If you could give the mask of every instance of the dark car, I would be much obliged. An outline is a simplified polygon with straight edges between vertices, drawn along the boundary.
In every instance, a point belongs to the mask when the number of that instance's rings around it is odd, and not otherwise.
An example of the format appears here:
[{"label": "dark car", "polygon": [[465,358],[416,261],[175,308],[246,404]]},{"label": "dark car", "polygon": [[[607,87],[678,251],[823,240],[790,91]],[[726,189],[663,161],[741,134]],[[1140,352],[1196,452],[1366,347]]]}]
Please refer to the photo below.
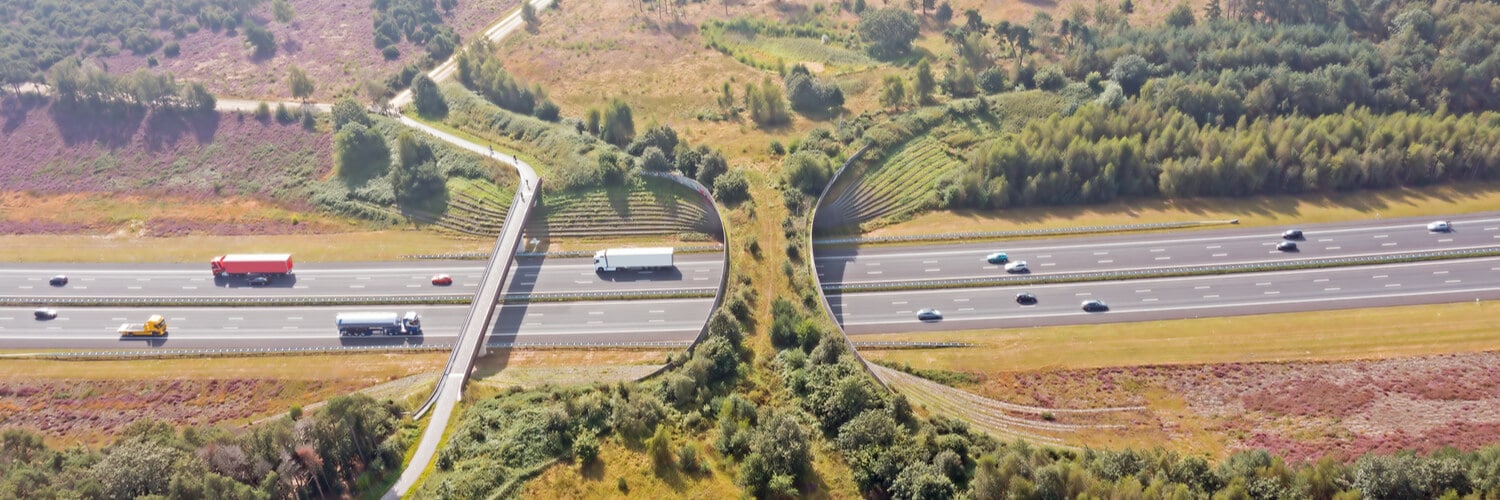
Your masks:
[{"label": "dark car", "polygon": [[49,284],[53,286],[63,286],[68,284],[69,278],[65,275],[55,275],[49,279]]},{"label": "dark car", "polygon": [[39,308],[34,311],[34,315],[37,320],[50,320],[57,317],[57,312],[55,309],[47,308]]},{"label": "dark car", "polygon": [[1038,301],[1037,297],[1033,294],[1028,292],[1023,292],[1016,295],[1015,299],[1018,304],[1025,305],[1035,305]]},{"label": "dark car", "polygon": [[1109,310],[1109,306],[1102,301],[1098,300],[1087,300],[1082,303],[1082,309],[1086,312],[1103,312]]},{"label": "dark car", "polygon": [[923,309],[917,312],[917,318],[922,321],[937,321],[943,318],[939,310],[931,309]]},{"label": "dark car", "polygon": [[1294,229],[1285,231],[1282,235],[1282,238],[1286,240],[1303,240],[1304,238],[1303,232],[1301,230]]},{"label": "dark car", "polygon": [[248,282],[251,286],[259,287],[260,286],[266,286],[271,282],[269,277],[263,276],[255,276],[250,278]]},{"label": "dark car", "polygon": [[1277,250],[1283,252],[1294,252],[1299,250],[1295,242],[1289,241],[1282,241],[1277,244],[1276,247]]}]

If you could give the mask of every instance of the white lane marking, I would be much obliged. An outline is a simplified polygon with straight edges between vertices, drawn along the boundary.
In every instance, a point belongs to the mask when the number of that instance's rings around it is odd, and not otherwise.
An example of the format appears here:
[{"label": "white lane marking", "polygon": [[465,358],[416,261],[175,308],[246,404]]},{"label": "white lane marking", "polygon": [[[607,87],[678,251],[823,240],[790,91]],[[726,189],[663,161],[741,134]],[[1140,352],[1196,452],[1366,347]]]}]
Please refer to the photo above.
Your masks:
[{"label": "white lane marking", "polygon": [[[110,321],[127,321],[128,319],[129,318],[121,317],[115,317],[110,319],[112,320]],[[1,319],[10,319],[8,318],[0,318]]]},{"label": "white lane marking", "polygon": [[89,288],[86,286],[76,286],[78,287],[74,287],[79,290],[83,290]]},{"label": "white lane marking", "polygon": [[1387,234],[1383,234],[1379,235],[1374,235],[1373,238],[1376,239],[1380,239],[1387,238],[1390,236]]},{"label": "white lane marking", "polygon": [[1205,249],[1211,249],[1209,250],[1217,249],[1221,249],[1223,245],[1210,245],[1205,247],[1207,248]]},{"label": "white lane marking", "polygon": [[1384,279],[1390,277],[1387,275],[1375,275],[1371,277],[1373,278],[1371,279]]},{"label": "white lane marking", "polygon": [[1268,286],[1272,284],[1271,282],[1258,282],[1254,284],[1257,286]]},{"label": "white lane marking", "polygon": [[1046,267],[1055,266],[1056,264],[1057,263],[1050,262],[1046,262],[1039,265],[1042,267]]},{"label": "white lane marking", "polygon": [[23,289],[33,289],[34,287],[35,286],[25,285],[23,285],[18,287],[18,288]]},{"label": "white lane marking", "polygon": [[[1150,309],[1133,309],[1124,314],[1142,314],[1156,312],[1212,309],[1221,310],[1226,307],[1249,307],[1332,302],[1355,302],[1388,297],[1443,296],[1456,296],[1475,293],[1500,291],[1500,286],[1462,289],[1381,293],[1335,297],[1304,297],[1272,300],[1194,305],[1181,305]],[[1010,314],[976,317],[967,317],[954,320],[959,322],[968,321],[985,321],[1005,319],[1025,319],[1045,317],[1060,317],[1077,316],[1074,311],[1055,313],[1041,313],[1021,315]],[[852,322],[847,324],[863,325],[893,323],[889,319],[870,322]]]},{"label": "white lane marking", "polygon": [[604,311],[591,311],[586,314],[590,315],[601,315],[605,314]]},{"label": "white lane marking", "polygon": [[1078,297],[1087,296],[1092,296],[1091,292],[1078,292],[1080,293],[1075,293],[1075,296],[1080,296]]},{"label": "white lane marking", "polygon": [[242,317],[228,317],[227,319],[231,321],[242,321],[245,319]]},{"label": "white lane marking", "polygon": [[1166,250],[1163,248],[1157,248],[1155,249],[1150,249],[1149,252],[1156,253],[1163,252]]},{"label": "white lane marking", "polygon": [[296,326],[283,326],[282,329],[285,330],[296,330],[301,328],[297,326]]},{"label": "white lane marking", "polygon": [[418,284],[409,284],[405,286],[409,288],[418,288],[422,286]]},{"label": "white lane marking", "polygon": [[1343,247],[1339,246],[1330,246],[1325,248],[1325,250],[1333,251],[1334,250],[1339,250]]},{"label": "white lane marking", "polygon": [[1115,261],[1111,259],[1106,259],[1104,260],[1099,260],[1098,263],[1101,264],[1105,264],[1112,263]]},{"label": "white lane marking", "polygon": [[358,280],[364,281],[368,281],[372,278],[368,276],[359,276],[355,278]]},{"label": "white lane marking", "polygon": [[909,303],[906,301],[894,301],[890,303],[893,305],[905,305]]},{"label": "white lane marking", "polygon": [[1329,242],[1333,241],[1333,238],[1322,238],[1317,240],[1319,242]]},{"label": "white lane marking", "polygon": [[1110,253],[1107,251],[1098,251],[1093,253],[1094,256],[1100,256],[1107,255]]},{"label": "white lane marking", "polygon": [[591,325],[595,324],[601,324],[604,322],[602,321],[589,321],[586,323]]},{"label": "white lane marking", "polygon": [[1322,283],[1330,281],[1328,278],[1321,278],[1313,280],[1314,283]]},{"label": "white lane marking", "polygon": [[1498,229],[1500,229],[1500,227],[1487,227],[1482,230],[1487,231],[1494,231]]},{"label": "white lane marking", "polygon": [[867,266],[874,267],[878,267],[882,265],[882,263],[878,262],[873,262],[869,263],[866,263]]},{"label": "white lane marking", "polygon": [[286,319],[291,320],[301,320],[304,318],[300,316],[291,316]]},{"label": "white lane marking", "polygon": [[141,282],[147,282],[151,281],[151,278],[137,278],[136,281]]},{"label": "white lane marking", "polygon": [[535,281],[530,281],[532,282],[522,282],[518,284],[521,286],[531,286],[535,285]]},{"label": "white lane marking", "polygon": [[925,260],[921,262],[924,264],[936,264],[940,262],[936,260],[935,260]]},{"label": "white lane marking", "polygon": [[1266,291],[1262,294],[1265,295],[1275,295],[1280,293],[1280,291]]},{"label": "white lane marking", "polygon": [[170,317],[169,320],[172,321],[184,321],[187,319],[184,317]]},{"label": "white lane marking", "polygon": [[1342,289],[1337,287],[1332,287],[1330,288],[1325,288],[1324,291],[1339,291]]},{"label": "white lane marking", "polygon": [[666,321],[667,320],[661,319],[652,319],[647,322],[652,323],[662,323]]},{"label": "white lane marking", "polygon": [[574,280],[572,281],[576,284],[590,284],[591,282],[592,281],[584,280]]},{"label": "white lane marking", "polygon": [[1039,259],[1046,258],[1050,258],[1053,256],[1050,254],[1040,254],[1035,257]]},{"label": "white lane marking", "polygon": [[959,311],[962,312],[974,311],[974,308],[961,308],[957,310]]},{"label": "white lane marking", "polygon": [[957,298],[959,299],[954,299],[954,302],[967,302],[971,300],[968,298]]},{"label": "white lane marking", "polygon": [[1137,293],[1150,293],[1152,289],[1138,289],[1134,291]]},{"label": "white lane marking", "polygon": [[1431,274],[1436,275],[1444,275],[1449,274],[1449,271],[1445,270],[1441,271],[1435,271]]},{"label": "white lane marking", "polygon": [[240,328],[237,326],[225,326],[221,329],[228,330],[237,330]]},{"label": "white lane marking", "polygon": [[870,275],[878,275],[883,274],[883,271],[867,271],[866,273]]},{"label": "white lane marking", "polygon": [[1225,253],[1215,253],[1210,256],[1214,257],[1225,257],[1229,254]]},{"label": "white lane marking", "polygon": [[1392,283],[1390,284],[1386,284],[1385,287],[1388,288],[1399,287],[1402,285],[1399,283]]},{"label": "white lane marking", "polygon": [[1443,239],[1439,239],[1438,242],[1441,243],[1446,243],[1451,242],[1454,240],[1451,238],[1447,238]]},{"label": "white lane marking", "polygon": [[710,279],[707,277],[694,277],[693,280],[696,281],[706,281]]},{"label": "white lane marking", "polygon": [[133,290],[140,290],[143,288],[139,286],[129,286],[126,288]]},{"label": "white lane marking", "polygon": [[1159,300],[1160,299],[1154,298],[1144,298],[1143,300],[1142,298],[1142,302],[1155,302]]},{"label": "white lane marking", "polygon": [[1458,279],[1452,279],[1450,280],[1445,280],[1445,283],[1450,284],[1456,283],[1460,283],[1462,281]]},{"label": "white lane marking", "polygon": [[95,281],[98,279],[96,278],[89,278],[85,277],[87,278],[82,278],[83,281]]},{"label": "white lane marking", "polygon": [[1213,295],[1204,295],[1203,298],[1208,299],[1213,299],[1220,298],[1220,296],[1216,294],[1211,294]]},{"label": "white lane marking", "polygon": [[348,286],[350,287],[348,288],[355,289],[362,289],[366,287],[363,285],[353,284]]},{"label": "white lane marking", "polygon": [[938,272],[942,270],[939,268],[930,268],[928,269],[924,269],[924,272]]},{"label": "white lane marking", "polygon": [[523,273],[522,277],[529,278],[534,278],[538,276],[538,273]]},{"label": "white lane marking", "polygon": [[1169,256],[1164,256],[1160,257],[1156,257],[1155,260],[1158,261],[1162,261],[1169,260],[1172,258]]},{"label": "white lane marking", "polygon": [[1195,286],[1194,289],[1197,290],[1203,290],[1211,288],[1211,286],[1203,285],[1199,285],[1201,286]]},{"label": "white lane marking", "polygon": [[1387,247],[1396,246],[1398,242],[1390,242],[1386,243],[1382,243],[1382,247]]},{"label": "white lane marking", "polygon": [[187,290],[195,290],[199,287],[195,286],[183,286],[182,289]]},{"label": "white lane marking", "polygon": [[649,310],[648,313],[656,314],[660,314],[666,312],[663,310]]},{"label": "white lane marking", "polygon": [[309,287],[305,285],[294,285],[293,288],[296,289],[306,289]]}]

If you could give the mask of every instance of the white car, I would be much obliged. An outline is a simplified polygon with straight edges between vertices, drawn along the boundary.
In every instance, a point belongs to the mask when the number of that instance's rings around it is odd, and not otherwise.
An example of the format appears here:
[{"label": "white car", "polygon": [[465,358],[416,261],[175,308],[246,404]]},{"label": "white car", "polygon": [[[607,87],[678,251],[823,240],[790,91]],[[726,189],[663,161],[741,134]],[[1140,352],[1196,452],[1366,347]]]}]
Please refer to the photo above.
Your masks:
[{"label": "white car", "polygon": [[1014,261],[1005,265],[1005,271],[1008,273],[1025,273],[1030,272],[1026,261]]},{"label": "white car", "polygon": [[1447,221],[1435,221],[1427,225],[1427,230],[1431,232],[1450,232],[1452,229],[1451,223]]}]

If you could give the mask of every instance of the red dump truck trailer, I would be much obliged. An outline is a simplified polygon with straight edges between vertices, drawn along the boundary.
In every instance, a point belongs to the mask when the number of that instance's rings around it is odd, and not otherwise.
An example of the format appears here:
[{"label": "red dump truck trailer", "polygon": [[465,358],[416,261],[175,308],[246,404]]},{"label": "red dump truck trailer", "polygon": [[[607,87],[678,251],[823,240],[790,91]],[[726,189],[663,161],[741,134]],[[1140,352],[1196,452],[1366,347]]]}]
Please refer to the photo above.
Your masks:
[{"label": "red dump truck trailer", "polygon": [[252,275],[286,275],[292,273],[293,262],[290,254],[230,254],[215,257],[210,261],[212,273],[217,277]]}]

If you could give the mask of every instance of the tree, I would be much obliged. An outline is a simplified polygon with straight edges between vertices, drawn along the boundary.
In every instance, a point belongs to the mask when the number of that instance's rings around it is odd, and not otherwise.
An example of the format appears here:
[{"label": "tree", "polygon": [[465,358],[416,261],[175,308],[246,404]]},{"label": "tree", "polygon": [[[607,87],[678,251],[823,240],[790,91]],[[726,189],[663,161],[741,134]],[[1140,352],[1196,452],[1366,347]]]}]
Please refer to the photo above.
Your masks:
[{"label": "tree", "polygon": [[898,75],[887,75],[884,79],[880,100],[881,104],[889,108],[894,108],[905,102],[906,96],[904,81]]},{"label": "tree", "polygon": [[535,8],[529,1],[523,0],[521,3],[521,14],[528,31],[534,31],[538,29],[540,24],[540,20]]},{"label": "tree", "polygon": [[1133,13],[1134,9],[1134,5],[1132,0],[1122,0],[1119,8],[1121,13],[1128,15]]},{"label": "tree", "polygon": [[910,51],[911,43],[919,35],[919,25],[915,16],[909,12],[895,8],[887,8],[867,12],[861,15],[858,25],[858,31],[862,39],[869,43],[868,52],[878,58],[891,58],[903,55]]},{"label": "tree", "polygon": [[272,7],[274,18],[279,22],[284,24],[292,21],[295,15],[295,11],[291,5],[287,0],[273,0]]},{"label": "tree", "polygon": [[368,127],[371,123],[369,118],[366,113],[364,108],[351,98],[345,97],[336,101],[333,106],[331,112],[333,127],[336,130],[340,130],[346,123],[359,123]]},{"label": "tree", "polygon": [[642,168],[648,171],[659,172],[665,172],[671,170],[672,165],[661,149],[655,146],[649,146],[644,151],[641,157],[642,161]]},{"label": "tree", "polygon": [[786,157],[783,161],[783,179],[786,184],[800,190],[808,195],[815,196],[819,194],[827,183],[832,171],[830,160],[822,151],[802,149]]},{"label": "tree", "polygon": [[934,0],[921,0],[921,3],[923,16],[927,16],[927,11],[934,8],[936,1]]},{"label": "tree", "polygon": [[1150,69],[1148,63],[1140,55],[1128,54],[1116,59],[1109,73],[1110,79],[1118,83],[1128,95],[1134,95],[1138,93],[1141,87],[1149,76]]},{"label": "tree", "polygon": [[[1167,25],[1179,28],[1185,28],[1191,26],[1195,21],[1192,9],[1185,3],[1178,3],[1168,14],[1165,21]],[[1216,16],[1210,15],[1211,19]]]},{"label": "tree", "polygon": [[897,498],[924,499],[941,499],[952,498],[956,491],[956,487],[951,480],[947,477],[935,466],[921,462],[917,462],[908,466],[896,477],[891,489],[892,497]]},{"label": "tree", "polygon": [[726,173],[728,169],[726,160],[720,152],[716,150],[708,153],[703,156],[699,164],[696,180],[709,189],[714,189],[717,181],[720,176]]},{"label": "tree", "polygon": [[1220,0],[1209,0],[1205,8],[1205,18],[1212,20],[1217,20],[1221,18],[1222,14],[1222,10]]},{"label": "tree", "polygon": [[288,71],[288,81],[291,94],[305,103],[314,92],[316,87],[314,82],[303,70],[296,66],[291,66]]},{"label": "tree", "polygon": [[925,104],[931,102],[933,94],[937,86],[937,82],[930,65],[925,58],[917,65],[914,86],[914,92],[919,101]]},{"label": "tree", "polygon": [[619,98],[614,98],[607,104],[602,116],[600,127],[600,138],[606,142],[622,147],[628,145],[633,139],[635,135],[635,130],[632,111],[629,105]]},{"label": "tree", "polygon": [[216,106],[216,97],[210,93],[203,84],[197,82],[193,82],[183,89],[182,102],[189,109],[204,113],[212,112]]},{"label": "tree", "polygon": [[247,42],[253,47],[255,55],[262,57],[267,57],[273,55],[276,49],[275,35],[266,28],[248,19],[244,23],[243,29]]},{"label": "tree", "polygon": [[805,65],[795,64],[788,73],[784,79],[787,97],[793,109],[804,112],[820,111],[841,106],[845,100],[840,88],[834,83],[821,80],[813,77]]},{"label": "tree", "polygon": [[948,1],[944,1],[943,3],[939,4],[935,12],[934,17],[939,23],[947,23],[952,19],[953,13],[953,9]]},{"label": "tree", "polygon": [[359,123],[346,123],[335,135],[336,175],[352,183],[358,183],[384,174],[390,164],[390,151],[383,137],[377,132]]},{"label": "tree", "polygon": [[984,21],[980,12],[976,9],[970,9],[964,10],[965,22],[964,29],[973,33],[984,33],[987,29],[987,25]]},{"label": "tree", "polygon": [[748,181],[742,169],[736,168],[718,177],[713,185],[714,196],[720,202],[728,206],[733,206],[749,198],[748,188]]},{"label": "tree", "polygon": [[434,117],[441,117],[447,114],[448,107],[435,82],[423,73],[414,80],[412,86],[413,102],[419,114],[423,116]]},{"label": "tree", "polygon": [[1066,77],[1058,66],[1052,65],[1044,68],[1037,73],[1033,78],[1038,89],[1049,91],[1054,91],[1061,90],[1067,83]]}]

